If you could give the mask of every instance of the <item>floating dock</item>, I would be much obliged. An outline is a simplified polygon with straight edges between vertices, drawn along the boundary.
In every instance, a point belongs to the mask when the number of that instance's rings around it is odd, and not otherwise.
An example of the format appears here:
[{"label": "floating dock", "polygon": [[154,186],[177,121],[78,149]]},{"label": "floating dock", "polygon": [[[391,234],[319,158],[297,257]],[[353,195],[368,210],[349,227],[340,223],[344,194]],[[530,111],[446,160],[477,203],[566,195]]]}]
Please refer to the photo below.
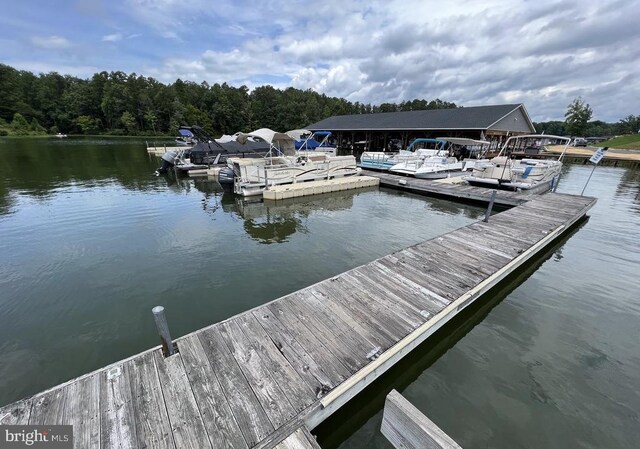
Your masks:
[{"label": "floating dock", "polygon": [[380,182],[378,178],[369,176],[347,176],[349,177],[336,178],[328,180],[311,181],[282,185],[276,185],[271,187],[267,190],[263,190],[262,195],[264,199],[271,200],[281,200],[290,198],[308,196],[340,191],[356,189],[377,186]]},{"label": "floating dock", "polygon": [[175,340],[179,353],[164,358],[159,346],[0,409],[0,424],[73,424],[75,448],[279,448],[318,448],[309,432],[468,306],[481,299],[482,295],[565,233],[588,212],[596,200],[588,197],[547,193],[509,210],[493,215],[487,223],[480,221],[384,257]]}]

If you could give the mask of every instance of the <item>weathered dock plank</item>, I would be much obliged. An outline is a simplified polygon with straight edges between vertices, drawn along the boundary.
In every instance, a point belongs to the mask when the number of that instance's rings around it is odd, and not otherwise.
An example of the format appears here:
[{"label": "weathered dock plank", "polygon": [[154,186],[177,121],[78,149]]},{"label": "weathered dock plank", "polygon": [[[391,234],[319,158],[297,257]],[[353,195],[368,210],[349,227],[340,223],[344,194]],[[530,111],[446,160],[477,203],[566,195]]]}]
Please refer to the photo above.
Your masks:
[{"label": "weathered dock plank", "polygon": [[359,294],[366,300],[376,300],[392,310],[405,321],[414,329],[420,325],[425,321],[423,305],[415,299],[414,295],[403,297],[396,295],[374,279],[369,278],[366,272],[362,272],[362,268],[358,268],[342,275],[341,278],[350,283],[356,288],[360,290]]},{"label": "weathered dock plank", "polygon": [[251,386],[245,378],[236,360],[228,350],[217,328],[213,327],[205,330],[198,334],[199,339],[211,365],[214,369],[221,386],[228,401],[232,412],[244,436],[246,443],[250,448],[266,437],[275,430],[265,411],[256,396]]},{"label": "weathered dock plank", "polygon": [[170,448],[176,447],[172,433],[168,415],[163,396],[153,353],[147,353],[126,363],[131,385],[134,414],[136,421],[136,435],[139,447]]},{"label": "weathered dock plank", "polygon": [[316,381],[311,385],[307,384],[299,374],[273,343],[253,315],[248,314],[240,317],[235,321],[247,337],[254,349],[260,356],[273,378],[278,380],[289,400],[296,412],[300,412],[315,400],[315,396],[314,389],[318,386]]},{"label": "weathered dock plank", "polygon": [[202,415],[202,419],[211,441],[215,442],[216,447],[231,449],[237,448],[241,449],[249,447],[246,442],[221,386],[217,376],[198,337],[193,335],[181,340],[180,351],[188,379],[192,387],[195,398]]},{"label": "weathered dock plank", "polygon": [[[177,339],[178,353],[165,359],[157,348],[0,409],[0,424],[73,424],[77,447],[122,448],[149,447],[172,448],[318,448],[308,430],[316,426],[460,312],[571,227],[596,201],[591,198],[553,194],[531,197],[514,192],[499,193],[501,199],[523,205],[491,216],[488,223],[480,221],[391,254],[219,323]],[[489,199],[490,191],[480,193],[474,188],[442,185],[440,190]]]},{"label": "weathered dock plank", "polygon": [[0,408],[0,425],[26,425],[29,423],[29,419],[31,412],[33,399],[29,398]]},{"label": "weathered dock plank", "polygon": [[100,387],[100,378],[97,374],[81,379],[68,385],[67,399],[65,403],[63,424],[72,425],[74,430],[74,448],[79,449],[88,448],[86,449],[100,448],[100,409],[99,405]]},{"label": "weathered dock plank", "polygon": [[[310,386],[314,387],[315,396],[318,398],[341,382],[344,378],[339,374],[331,372],[331,366],[318,363],[312,355],[306,351],[285,325],[276,319],[274,315],[270,313],[257,311],[252,314],[254,318],[258,321],[266,336],[294,368],[307,382]],[[344,370],[344,366],[337,369]]]},{"label": "weathered dock plank", "polygon": [[112,367],[100,373],[100,392],[99,397],[101,413],[101,420],[100,429],[101,433],[100,444],[101,448],[128,448],[137,447],[137,438],[135,426],[136,420],[126,362]]},{"label": "weathered dock plank", "polygon": [[394,389],[388,395],[385,401],[381,432],[395,448],[410,449],[462,449],[459,445]]},{"label": "weathered dock plank", "polygon": [[237,362],[240,369],[250,385],[271,422],[276,429],[292,418],[295,414],[294,408],[282,387],[271,375],[268,365],[264,363],[262,359],[238,326],[235,320],[223,323],[219,328],[220,334]]},{"label": "weathered dock plank", "polygon": [[183,363],[181,354],[177,354],[164,358],[160,352],[156,351],[153,355],[155,359],[158,375],[162,380],[161,385],[171,429],[176,448],[200,448],[205,449],[213,447],[206,430],[198,407]]},{"label": "weathered dock plank", "polygon": [[297,429],[285,439],[276,446],[275,445],[275,449],[321,449],[317,443],[314,438],[304,426]]}]

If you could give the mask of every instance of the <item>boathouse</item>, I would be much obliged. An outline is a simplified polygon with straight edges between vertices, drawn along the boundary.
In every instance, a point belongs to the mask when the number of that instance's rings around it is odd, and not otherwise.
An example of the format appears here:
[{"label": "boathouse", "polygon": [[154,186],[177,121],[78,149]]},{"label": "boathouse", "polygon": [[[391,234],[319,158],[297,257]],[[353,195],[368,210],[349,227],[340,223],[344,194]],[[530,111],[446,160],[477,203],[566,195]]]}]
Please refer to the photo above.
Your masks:
[{"label": "boathouse", "polygon": [[343,150],[353,150],[357,153],[362,151],[390,149],[393,144],[405,148],[414,138],[443,137],[464,137],[492,141],[492,147],[496,148],[509,136],[535,133],[535,128],[523,103],[428,110],[333,116],[310,125],[306,128],[312,131],[331,131],[339,148]]}]

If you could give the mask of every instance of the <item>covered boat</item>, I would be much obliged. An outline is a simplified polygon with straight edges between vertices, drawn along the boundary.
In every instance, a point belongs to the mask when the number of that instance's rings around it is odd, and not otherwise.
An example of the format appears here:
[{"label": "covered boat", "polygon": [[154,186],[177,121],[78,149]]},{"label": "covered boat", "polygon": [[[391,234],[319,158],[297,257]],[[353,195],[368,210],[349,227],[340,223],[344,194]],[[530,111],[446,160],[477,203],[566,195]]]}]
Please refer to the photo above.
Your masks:
[{"label": "covered boat", "polygon": [[253,136],[240,133],[234,135],[235,139],[221,142],[208,136],[201,127],[193,126],[189,128],[191,129],[198,141],[198,143],[191,148],[190,158],[192,163],[209,165],[226,163],[227,157],[232,157],[253,158],[264,157],[271,149],[271,144],[259,136]]}]

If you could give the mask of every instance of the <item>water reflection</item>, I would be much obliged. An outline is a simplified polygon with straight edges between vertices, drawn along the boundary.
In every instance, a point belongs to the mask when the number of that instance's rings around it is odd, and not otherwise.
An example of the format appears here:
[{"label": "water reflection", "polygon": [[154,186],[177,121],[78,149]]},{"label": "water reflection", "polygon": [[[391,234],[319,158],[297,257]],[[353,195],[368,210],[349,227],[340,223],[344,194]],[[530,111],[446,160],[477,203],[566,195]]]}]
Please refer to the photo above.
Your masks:
[{"label": "water reflection", "polygon": [[244,231],[256,241],[265,244],[288,242],[290,236],[297,232],[308,233],[305,223],[307,218],[314,212],[320,210],[329,210],[334,211],[351,209],[353,205],[353,196],[363,192],[338,192],[319,195],[312,198],[293,198],[284,200],[274,201],[255,199],[244,199],[227,192],[223,196],[222,207],[225,212],[233,214],[244,220]]},{"label": "water reflection", "polygon": [[48,198],[58,189],[71,184],[89,186],[116,183],[127,189],[145,190],[157,185],[158,180],[150,176],[157,165],[157,159],[148,155],[143,141],[135,139],[32,139],[6,139],[0,139],[0,154],[3,162],[0,166],[0,212],[5,213],[12,203],[10,192],[17,191],[21,194],[39,197]]},{"label": "water reflection", "polygon": [[626,168],[618,185],[616,191],[619,196],[628,196],[633,198],[633,203],[630,208],[636,213],[640,213],[640,170],[630,168]]}]

